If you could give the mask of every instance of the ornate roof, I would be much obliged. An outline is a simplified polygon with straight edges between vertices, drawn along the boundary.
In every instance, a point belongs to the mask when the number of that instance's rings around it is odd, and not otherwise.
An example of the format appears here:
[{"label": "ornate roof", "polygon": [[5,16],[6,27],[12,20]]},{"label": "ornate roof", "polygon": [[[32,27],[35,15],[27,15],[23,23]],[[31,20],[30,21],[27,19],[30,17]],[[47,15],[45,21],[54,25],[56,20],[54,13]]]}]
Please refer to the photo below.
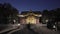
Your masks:
[{"label": "ornate roof", "polygon": [[22,11],[21,14],[24,15],[31,13],[36,14],[41,14],[41,12],[39,11],[35,11],[29,10],[31,11]]},{"label": "ornate roof", "polygon": [[36,16],[40,17],[41,16],[41,12],[39,11],[35,11],[29,10],[31,11],[22,11],[20,15],[19,14],[20,17],[31,16]]}]

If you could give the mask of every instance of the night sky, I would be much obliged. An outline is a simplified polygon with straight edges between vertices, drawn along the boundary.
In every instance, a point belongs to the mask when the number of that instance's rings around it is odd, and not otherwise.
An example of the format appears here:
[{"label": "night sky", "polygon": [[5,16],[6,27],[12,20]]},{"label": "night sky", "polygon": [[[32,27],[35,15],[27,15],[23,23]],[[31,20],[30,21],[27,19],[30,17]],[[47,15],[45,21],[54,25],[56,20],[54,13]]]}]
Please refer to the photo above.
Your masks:
[{"label": "night sky", "polygon": [[36,10],[40,11],[39,10],[41,11],[45,9],[52,10],[50,9],[60,8],[60,0],[0,0],[0,3],[5,3],[3,2],[9,3],[14,7],[18,9],[19,11],[23,11],[30,10],[31,9],[35,11]]}]

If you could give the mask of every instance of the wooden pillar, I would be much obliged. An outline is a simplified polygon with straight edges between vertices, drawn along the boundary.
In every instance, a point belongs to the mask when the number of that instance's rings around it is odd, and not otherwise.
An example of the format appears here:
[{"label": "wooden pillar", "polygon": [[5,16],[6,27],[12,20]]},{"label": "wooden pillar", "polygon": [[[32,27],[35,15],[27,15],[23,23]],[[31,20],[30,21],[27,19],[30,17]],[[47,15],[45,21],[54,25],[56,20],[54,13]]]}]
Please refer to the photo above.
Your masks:
[{"label": "wooden pillar", "polygon": [[37,16],[36,20],[36,24],[39,24],[39,18]]}]

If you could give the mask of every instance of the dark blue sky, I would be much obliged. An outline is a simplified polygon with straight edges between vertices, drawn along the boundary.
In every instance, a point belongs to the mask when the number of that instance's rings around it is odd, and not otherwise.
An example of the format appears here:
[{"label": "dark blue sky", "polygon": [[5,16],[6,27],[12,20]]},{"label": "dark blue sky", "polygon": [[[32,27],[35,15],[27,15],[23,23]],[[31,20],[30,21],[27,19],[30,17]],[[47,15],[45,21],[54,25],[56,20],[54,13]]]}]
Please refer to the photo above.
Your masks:
[{"label": "dark blue sky", "polygon": [[60,0],[0,0],[0,3],[4,3],[5,2],[9,3],[20,11],[22,11],[26,10],[24,11],[32,9],[33,10],[40,10],[41,11],[45,9],[52,10],[50,9],[60,8]]}]

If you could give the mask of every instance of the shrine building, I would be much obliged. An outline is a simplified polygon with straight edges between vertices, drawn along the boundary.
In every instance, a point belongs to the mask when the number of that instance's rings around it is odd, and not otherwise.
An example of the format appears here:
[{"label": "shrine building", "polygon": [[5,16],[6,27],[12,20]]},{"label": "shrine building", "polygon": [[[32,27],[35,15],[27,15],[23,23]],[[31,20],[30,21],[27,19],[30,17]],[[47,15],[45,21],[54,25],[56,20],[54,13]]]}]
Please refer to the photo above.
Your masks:
[{"label": "shrine building", "polygon": [[29,10],[31,11],[22,11],[21,14],[18,15],[19,19],[19,22],[22,24],[30,24],[28,23],[33,24],[39,24],[39,20],[42,15],[41,15],[40,11],[35,11]]}]

